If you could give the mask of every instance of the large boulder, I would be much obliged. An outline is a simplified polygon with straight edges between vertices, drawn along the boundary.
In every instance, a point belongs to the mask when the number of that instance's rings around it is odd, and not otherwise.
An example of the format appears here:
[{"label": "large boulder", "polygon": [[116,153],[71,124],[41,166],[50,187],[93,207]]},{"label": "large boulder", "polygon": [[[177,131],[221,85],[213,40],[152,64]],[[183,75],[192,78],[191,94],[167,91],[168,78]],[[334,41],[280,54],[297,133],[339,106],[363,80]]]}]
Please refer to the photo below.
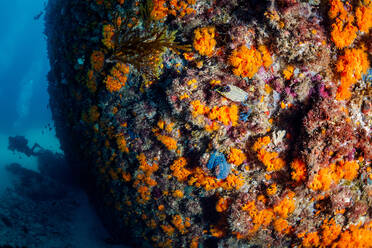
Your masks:
[{"label": "large boulder", "polygon": [[[370,138],[371,115],[369,110],[371,80],[364,76],[369,68],[368,37],[371,4],[367,1],[352,5],[337,1],[310,1],[288,0],[273,1],[209,0],[150,0],[146,1],[122,0],[49,0],[46,14],[46,31],[51,69],[49,76],[50,103],[57,133],[69,163],[77,171],[101,218],[116,241],[142,247],[246,247],[252,245],[271,247],[344,245],[345,240],[368,246],[371,241],[371,152]],[[348,28],[340,30],[340,22]]]}]

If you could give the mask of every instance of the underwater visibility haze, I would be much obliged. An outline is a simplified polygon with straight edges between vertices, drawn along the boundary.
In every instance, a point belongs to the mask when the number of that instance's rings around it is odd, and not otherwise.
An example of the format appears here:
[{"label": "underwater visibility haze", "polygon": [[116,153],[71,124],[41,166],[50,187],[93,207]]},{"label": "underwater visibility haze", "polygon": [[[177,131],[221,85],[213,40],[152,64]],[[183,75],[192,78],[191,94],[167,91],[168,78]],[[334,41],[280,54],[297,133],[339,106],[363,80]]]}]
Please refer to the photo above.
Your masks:
[{"label": "underwater visibility haze", "polygon": [[0,16],[3,31],[0,35],[0,172],[0,247],[117,247],[108,244],[105,240],[109,236],[89,203],[87,196],[78,184],[66,162],[56,135],[49,105],[48,84],[47,75],[50,69],[47,52],[44,17],[47,1],[37,0],[14,0],[1,3]]}]

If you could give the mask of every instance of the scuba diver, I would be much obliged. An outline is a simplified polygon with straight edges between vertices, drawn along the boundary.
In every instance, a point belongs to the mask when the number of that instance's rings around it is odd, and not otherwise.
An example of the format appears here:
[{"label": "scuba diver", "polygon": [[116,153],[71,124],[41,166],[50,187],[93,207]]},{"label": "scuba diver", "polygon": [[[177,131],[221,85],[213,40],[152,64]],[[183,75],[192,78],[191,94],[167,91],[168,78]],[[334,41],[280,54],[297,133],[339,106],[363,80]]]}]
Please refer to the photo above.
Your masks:
[{"label": "scuba diver", "polygon": [[75,184],[76,176],[69,166],[65,158],[64,154],[56,152],[46,149],[42,147],[36,142],[31,149],[28,145],[28,140],[23,136],[18,135],[13,137],[9,136],[8,138],[9,142],[8,145],[8,149],[14,152],[16,151],[24,154],[29,157],[33,156],[37,158],[37,167],[39,171],[42,175],[46,175],[56,180],[70,185]]},{"label": "scuba diver", "polygon": [[[32,156],[37,156],[44,150],[39,144],[35,143],[32,148],[29,148],[28,144],[28,140],[23,136],[18,136],[18,135],[13,137],[9,136],[8,139],[9,142],[8,149],[14,152],[15,151],[17,151],[24,154],[29,157]],[[38,147],[39,151],[35,151]]]}]

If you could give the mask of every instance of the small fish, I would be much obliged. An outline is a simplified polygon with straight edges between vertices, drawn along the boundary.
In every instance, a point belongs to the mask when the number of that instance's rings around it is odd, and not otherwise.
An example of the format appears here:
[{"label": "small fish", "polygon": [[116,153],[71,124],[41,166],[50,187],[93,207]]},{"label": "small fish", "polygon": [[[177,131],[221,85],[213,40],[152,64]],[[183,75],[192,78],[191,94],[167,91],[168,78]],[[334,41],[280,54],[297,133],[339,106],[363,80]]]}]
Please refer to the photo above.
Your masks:
[{"label": "small fish", "polygon": [[37,20],[42,16],[43,12],[42,10],[41,12],[32,19]]},{"label": "small fish", "polygon": [[218,93],[230,100],[236,102],[243,102],[247,101],[248,97],[248,93],[243,90],[240,88],[233,85],[229,85],[225,86],[217,87],[216,90]]}]

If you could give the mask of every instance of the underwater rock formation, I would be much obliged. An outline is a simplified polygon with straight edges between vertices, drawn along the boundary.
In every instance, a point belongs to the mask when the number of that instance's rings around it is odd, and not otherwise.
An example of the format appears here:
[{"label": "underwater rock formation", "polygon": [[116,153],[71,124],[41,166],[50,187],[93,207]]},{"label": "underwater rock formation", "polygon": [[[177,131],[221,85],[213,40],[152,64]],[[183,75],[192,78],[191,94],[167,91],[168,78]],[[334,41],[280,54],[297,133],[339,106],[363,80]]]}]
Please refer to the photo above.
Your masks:
[{"label": "underwater rock formation", "polygon": [[247,247],[254,245],[261,247],[371,247],[372,235],[371,103],[371,50],[372,4],[370,0],[356,1],[339,0],[319,1],[282,0],[275,1],[210,0],[87,0],[83,1],[49,0],[46,12],[46,31],[50,63],[49,84],[50,102],[57,133],[68,161],[78,170],[98,213],[115,240],[138,247]]}]

